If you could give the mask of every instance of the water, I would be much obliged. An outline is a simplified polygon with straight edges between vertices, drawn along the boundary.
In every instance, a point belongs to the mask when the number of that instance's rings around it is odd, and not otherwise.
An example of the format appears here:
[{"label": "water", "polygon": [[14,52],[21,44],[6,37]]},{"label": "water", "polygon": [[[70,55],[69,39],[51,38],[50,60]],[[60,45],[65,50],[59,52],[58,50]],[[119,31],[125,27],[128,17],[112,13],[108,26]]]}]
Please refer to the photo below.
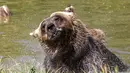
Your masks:
[{"label": "water", "polygon": [[21,60],[21,59],[28,60],[28,58],[32,59],[32,57],[39,58],[37,59],[41,60],[43,52],[39,45],[37,40],[29,36],[29,33],[35,29],[43,19],[49,16],[52,12],[57,11],[64,10],[64,9],[68,4],[72,4],[75,8],[75,10],[79,18],[86,24],[90,27],[93,28],[99,28],[103,30],[106,33],[107,47],[111,48],[110,50],[114,52],[118,57],[119,55],[121,59],[128,64],[130,64],[130,30],[129,32],[130,24],[130,0],[0,0],[0,5],[7,5],[12,12],[13,14],[9,23],[7,24],[0,24],[0,54],[1,58],[5,58],[12,57]]}]

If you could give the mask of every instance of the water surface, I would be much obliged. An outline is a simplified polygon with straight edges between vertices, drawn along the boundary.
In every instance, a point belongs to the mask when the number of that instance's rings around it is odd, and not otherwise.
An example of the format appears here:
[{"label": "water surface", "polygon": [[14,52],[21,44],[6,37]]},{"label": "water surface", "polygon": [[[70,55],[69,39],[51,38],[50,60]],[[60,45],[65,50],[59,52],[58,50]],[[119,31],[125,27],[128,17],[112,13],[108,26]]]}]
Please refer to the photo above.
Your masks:
[{"label": "water surface", "polygon": [[[75,8],[75,10],[79,18],[86,24],[90,27],[93,28],[99,28],[103,30],[106,33],[107,47],[111,48],[110,50],[112,51],[118,56],[125,62],[129,64],[130,64],[130,30],[129,32],[130,24],[130,0],[0,0],[0,5],[6,5],[9,7],[13,14],[9,23],[7,24],[0,24],[0,55],[2,58],[15,57],[19,58],[29,56],[30,58],[38,54],[42,54],[42,49],[41,49],[37,40],[29,36],[29,33],[38,27],[39,23],[45,18],[49,16],[52,12],[57,11],[64,10],[64,9],[68,4],[72,4]],[[24,60],[29,60],[25,58],[24,58]],[[40,55],[36,56],[38,57]]]}]

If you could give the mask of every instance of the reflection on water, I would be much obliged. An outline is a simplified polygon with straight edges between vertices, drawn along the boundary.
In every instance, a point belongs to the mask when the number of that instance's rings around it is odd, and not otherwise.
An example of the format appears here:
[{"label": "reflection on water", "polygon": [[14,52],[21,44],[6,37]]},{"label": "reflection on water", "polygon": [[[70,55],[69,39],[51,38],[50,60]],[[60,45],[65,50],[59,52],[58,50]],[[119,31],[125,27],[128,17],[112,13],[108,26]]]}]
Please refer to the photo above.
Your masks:
[{"label": "reflection on water", "polygon": [[[0,55],[4,57],[9,57],[7,56],[22,58],[21,56],[30,56],[30,58],[32,57],[31,55],[35,56],[35,54],[42,54],[41,49],[38,45],[38,41],[34,40],[33,38],[29,36],[29,33],[37,27],[42,20],[50,14],[55,11],[63,10],[66,6],[66,5],[70,4],[74,5],[76,12],[79,18],[90,27],[99,28],[103,30],[106,34],[107,46],[113,48],[112,51],[118,55],[128,63],[130,64],[130,46],[130,33],[128,29],[130,28],[130,0],[63,0],[55,0],[16,0],[0,0],[0,5],[8,5],[13,14],[9,23],[5,24],[0,24]],[[119,48],[115,50],[114,48]]]}]

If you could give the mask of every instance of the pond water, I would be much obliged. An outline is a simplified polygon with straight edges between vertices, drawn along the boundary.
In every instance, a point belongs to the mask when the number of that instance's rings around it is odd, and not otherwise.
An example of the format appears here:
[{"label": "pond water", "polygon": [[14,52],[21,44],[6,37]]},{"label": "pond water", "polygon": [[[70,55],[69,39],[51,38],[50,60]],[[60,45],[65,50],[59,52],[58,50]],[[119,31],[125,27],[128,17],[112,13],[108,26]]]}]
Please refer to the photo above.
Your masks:
[{"label": "pond water", "polygon": [[[64,9],[68,4],[72,4],[75,8],[75,10],[79,18],[90,27],[96,28],[100,28],[101,29],[106,33],[107,47],[109,47],[111,51],[115,53],[118,57],[119,55],[121,59],[128,64],[130,64],[130,30],[129,32],[130,26],[130,0],[0,0],[0,6],[5,5],[7,5],[12,12],[14,14],[11,16],[11,20],[6,24],[0,24],[0,57],[3,58],[13,57],[14,58],[28,60],[28,58],[30,59],[33,57],[35,57],[39,59],[40,60],[42,60],[42,56],[43,52],[39,45],[38,41],[30,36],[28,34],[36,28],[37,28],[40,22],[45,18],[51,14],[52,12],[57,11],[64,10]],[[40,58],[39,56],[40,54]]]}]

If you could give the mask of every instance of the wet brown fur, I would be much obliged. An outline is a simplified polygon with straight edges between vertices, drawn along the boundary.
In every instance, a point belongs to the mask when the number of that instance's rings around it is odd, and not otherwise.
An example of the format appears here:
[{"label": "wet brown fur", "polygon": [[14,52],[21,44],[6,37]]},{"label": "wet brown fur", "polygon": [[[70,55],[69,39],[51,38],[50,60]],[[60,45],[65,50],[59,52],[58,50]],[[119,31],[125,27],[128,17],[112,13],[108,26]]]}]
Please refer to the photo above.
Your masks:
[{"label": "wet brown fur", "polygon": [[[76,20],[72,20],[70,19],[69,21],[61,15],[59,15],[59,18],[63,18],[63,21],[61,22],[57,21],[59,22],[55,25],[58,25],[54,28],[60,28],[59,27],[63,30],[62,31],[58,31],[55,29],[55,32],[50,35],[48,35],[48,37],[57,32],[58,34],[57,35],[52,37],[57,37],[52,40],[51,38],[46,40],[41,42],[41,44],[45,52],[46,52],[44,64],[46,71],[50,73],[56,73],[54,72],[61,73],[80,73],[87,72],[94,73],[94,70],[93,65],[97,71],[100,72],[102,67],[105,65],[106,65],[109,67],[110,71],[112,71],[115,69],[113,68],[117,66],[119,67],[119,71],[125,71],[127,70],[127,66],[114,54],[107,49],[104,44],[100,41],[95,40],[92,35],[90,35],[89,31],[82,22],[75,19]],[[44,28],[49,26],[56,23],[57,22],[53,19],[58,15],[53,15],[43,22],[40,27],[42,30],[42,26],[44,25],[43,30]],[[67,27],[71,25],[73,27]],[[49,31],[48,29],[46,32],[48,33]],[[68,23],[71,22],[73,23]],[[62,25],[64,26],[59,26]],[[43,31],[45,32],[45,30]]]}]

